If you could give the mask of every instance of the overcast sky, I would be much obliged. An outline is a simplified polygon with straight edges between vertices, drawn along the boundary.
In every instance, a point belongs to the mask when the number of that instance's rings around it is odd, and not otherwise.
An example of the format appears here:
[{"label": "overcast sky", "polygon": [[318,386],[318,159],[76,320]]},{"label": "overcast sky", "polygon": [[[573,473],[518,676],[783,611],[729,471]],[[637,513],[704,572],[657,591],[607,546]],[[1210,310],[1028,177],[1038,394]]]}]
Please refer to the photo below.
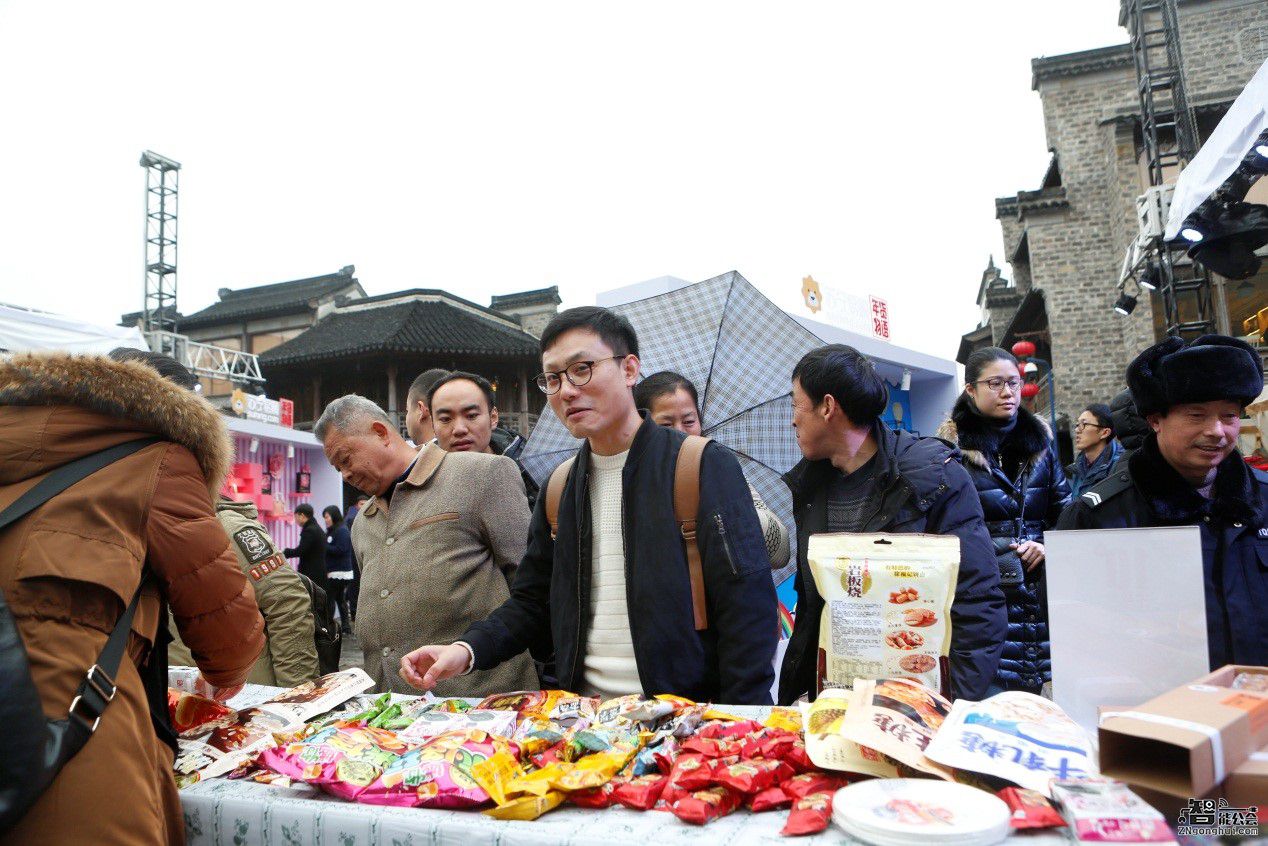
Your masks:
[{"label": "overcast sky", "polygon": [[0,301],[106,322],[143,305],[144,149],[181,161],[179,308],[187,314],[213,303],[217,290],[326,274],[351,263],[369,294],[435,286],[486,305],[491,295],[558,284],[565,306],[592,304],[595,292],[668,274],[698,281],[734,268],[782,305],[792,307],[807,273],[826,286],[888,298],[895,342],[947,358],[979,316],[972,300],[989,254],[1003,251],[993,198],[1038,186],[1048,159],[1038,95],[1031,90],[1029,59],[1123,42],[1116,0],[973,0],[969,2],[638,2],[329,3],[0,0]]}]

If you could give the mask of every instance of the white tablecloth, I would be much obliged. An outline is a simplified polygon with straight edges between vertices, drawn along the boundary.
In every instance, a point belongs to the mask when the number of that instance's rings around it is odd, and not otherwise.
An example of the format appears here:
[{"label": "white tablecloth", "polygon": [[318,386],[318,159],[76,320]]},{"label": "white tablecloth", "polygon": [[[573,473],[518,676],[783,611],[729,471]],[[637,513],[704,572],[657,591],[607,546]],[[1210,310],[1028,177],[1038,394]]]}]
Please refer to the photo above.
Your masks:
[{"label": "white tablecloth", "polygon": [[[372,806],[350,803],[326,795],[312,787],[279,788],[248,781],[213,779],[190,786],[181,792],[188,846],[397,846],[531,846],[676,846],[781,844],[785,846],[858,843],[833,826],[813,837],[786,838],[779,834],[787,819],[787,810],[755,814],[740,810],[702,827],[685,824],[668,812],[638,812],[619,807],[602,810],[583,809],[566,804],[534,821],[499,821],[476,811],[452,811]],[[1062,834],[1043,833],[1010,837],[1010,842],[1030,846],[1052,846],[1069,842]],[[230,704],[245,708],[267,699],[279,690],[252,685]],[[733,707],[726,709],[739,716],[763,717],[766,709]]]}]

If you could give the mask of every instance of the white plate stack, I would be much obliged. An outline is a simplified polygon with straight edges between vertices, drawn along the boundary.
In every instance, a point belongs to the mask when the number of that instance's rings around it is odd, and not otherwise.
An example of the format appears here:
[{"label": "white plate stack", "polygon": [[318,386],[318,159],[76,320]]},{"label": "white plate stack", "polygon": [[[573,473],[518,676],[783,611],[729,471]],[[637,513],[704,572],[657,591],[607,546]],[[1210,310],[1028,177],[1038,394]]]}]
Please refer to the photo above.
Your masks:
[{"label": "white plate stack", "polygon": [[1010,833],[1010,810],[1003,801],[982,790],[950,782],[921,779],[876,779],[847,786],[836,793],[833,803],[833,820],[849,835],[878,846],[991,846],[1004,840]]}]

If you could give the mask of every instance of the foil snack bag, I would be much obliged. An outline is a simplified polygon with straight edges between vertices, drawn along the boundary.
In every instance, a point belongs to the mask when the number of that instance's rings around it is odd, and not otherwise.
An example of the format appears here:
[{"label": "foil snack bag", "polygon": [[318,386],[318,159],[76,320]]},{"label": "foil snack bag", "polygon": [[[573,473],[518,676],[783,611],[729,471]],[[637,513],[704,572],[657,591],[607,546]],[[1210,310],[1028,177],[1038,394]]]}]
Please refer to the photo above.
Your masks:
[{"label": "foil snack bag", "polygon": [[830,533],[810,536],[808,557],[818,591],[826,603],[821,620],[815,692],[828,688],[850,689],[856,679],[909,678],[949,697],[950,614],[958,575],[960,555],[959,539],[955,536]]}]

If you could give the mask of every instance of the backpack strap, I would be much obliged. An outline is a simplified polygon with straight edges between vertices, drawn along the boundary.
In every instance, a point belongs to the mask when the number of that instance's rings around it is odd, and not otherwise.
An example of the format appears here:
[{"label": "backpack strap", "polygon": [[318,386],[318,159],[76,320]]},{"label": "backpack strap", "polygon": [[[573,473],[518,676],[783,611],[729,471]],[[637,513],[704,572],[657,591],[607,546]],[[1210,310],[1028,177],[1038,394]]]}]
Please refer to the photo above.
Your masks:
[{"label": "backpack strap", "polygon": [[567,478],[575,460],[575,456],[561,463],[552,472],[547,483],[545,495],[545,509],[552,541],[557,538],[559,508]]},{"label": "backpack strap", "polygon": [[710,441],[708,437],[688,435],[680,448],[675,468],[673,498],[675,518],[678,522],[685,545],[692,598],[695,627],[698,632],[708,628],[707,610],[702,562],[697,531],[697,526],[700,498],[700,477],[703,452]]}]

